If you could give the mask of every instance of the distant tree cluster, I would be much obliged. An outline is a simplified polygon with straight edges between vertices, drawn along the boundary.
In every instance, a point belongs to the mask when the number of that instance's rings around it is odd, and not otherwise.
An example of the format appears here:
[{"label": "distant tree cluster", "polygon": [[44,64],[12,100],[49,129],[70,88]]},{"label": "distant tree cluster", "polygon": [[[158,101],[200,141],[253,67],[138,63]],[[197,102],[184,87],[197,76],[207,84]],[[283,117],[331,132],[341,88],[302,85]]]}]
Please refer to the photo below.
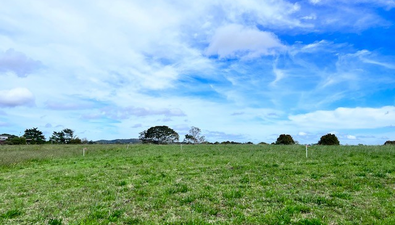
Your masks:
[{"label": "distant tree cluster", "polygon": [[[335,134],[327,134],[323,136],[319,139],[318,145],[339,145],[340,143],[338,139]],[[272,144],[281,145],[292,145],[298,143],[294,141],[291,135],[287,134],[282,134],[276,139],[278,140],[274,143]]]},{"label": "distant tree cluster", "polygon": [[70,129],[66,128],[61,131],[58,132],[54,131],[52,137],[51,136],[50,140],[56,143],[67,144],[81,144],[82,142],[82,140],[75,136],[74,135],[74,131]]},{"label": "distant tree cluster", "polygon": [[17,145],[26,144],[26,138],[22,137],[19,137],[15,135],[5,134],[1,134],[0,136],[2,136],[8,138],[2,141],[0,141],[0,144],[13,145]]},{"label": "distant tree cluster", "polygon": [[[166,126],[155,126],[141,132],[139,139],[144,143],[162,144],[177,143],[179,140],[179,136],[177,132],[170,128]],[[206,141],[204,136],[202,136],[200,128],[192,126],[188,134],[186,134],[184,139],[182,143],[189,144],[199,144],[203,143],[210,144],[254,144],[251,142],[242,143],[231,141],[227,141],[211,143]],[[338,139],[335,134],[327,134],[322,136],[317,145],[339,145],[340,143]],[[291,135],[287,134],[281,134],[273,144],[276,145],[290,145],[299,144],[294,140]],[[266,145],[267,143],[261,141],[260,145]]]},{"label": "distant tree cluster", "polygon": [[8,134],[4,134],[0,135],[6,139],[0,141],[0,144],[14,145],[29,144],[40,144],[49,143],[70,144],[75,144],[88,143],[88,140],[82,140],[75,136],[73,130],[67,128],[62,130],[58,132],[54,131],[52,136],[47,143],[45,136],[42,131],[40,131],[37,127],[33,127],[33,128],[25,130],[23,136],[19,137],[15,135]]}]

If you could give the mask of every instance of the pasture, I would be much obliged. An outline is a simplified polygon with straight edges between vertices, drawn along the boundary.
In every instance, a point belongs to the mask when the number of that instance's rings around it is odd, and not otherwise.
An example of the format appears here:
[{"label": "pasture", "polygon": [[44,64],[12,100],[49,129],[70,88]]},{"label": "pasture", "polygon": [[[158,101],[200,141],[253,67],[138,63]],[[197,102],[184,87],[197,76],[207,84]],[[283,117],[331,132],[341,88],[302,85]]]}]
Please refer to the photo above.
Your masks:
[{"label": "pasture", "polygon": [[[124,145],[32,145],[28,146],[0,146],[0,224],[217,224],[395,224],[395,146],[314,146],[309,149],[309,157],[305,158],[305,146],[241,145],[184,145],[181,150],[180,145],[132,145],[128,147]],[[86,156],[82,156],[83,147],[87,148]]]}]

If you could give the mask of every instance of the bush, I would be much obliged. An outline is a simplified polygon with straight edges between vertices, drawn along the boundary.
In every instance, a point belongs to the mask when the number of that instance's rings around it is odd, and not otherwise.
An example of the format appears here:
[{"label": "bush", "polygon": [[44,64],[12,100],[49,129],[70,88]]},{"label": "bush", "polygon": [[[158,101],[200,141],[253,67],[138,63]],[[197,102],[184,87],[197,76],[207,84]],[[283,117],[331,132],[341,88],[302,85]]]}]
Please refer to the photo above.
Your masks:
[{"label": "bush", "polygon": [[12,145],[19,145],[26,144],[26,139],[23,137],[15,137],[17,136],[10,138],[5,142],[5,144]]},{"label": "bush", "polygon": [[318,145],[338,145],[340,144],[338,139],[335,134],[327,134],[323,136],[322,136],[319,142],[318,141]]},{"label": "bush", "polygon": [[75,138],[71,139],[69,143],[72,144],[82,144],[82,140],[77,137],[78,138]]},{"label": "bush", "polygon": [[389,141],[389,140],[385,142],[384,145],[395,145],[395,141]]},{"label": "bush", "polygon": [[292,137],[291,135],[287,134],[281,134],[277,139],[276,143],[274,144],[279,145],[291,145],[295,144],[295,142]]}]

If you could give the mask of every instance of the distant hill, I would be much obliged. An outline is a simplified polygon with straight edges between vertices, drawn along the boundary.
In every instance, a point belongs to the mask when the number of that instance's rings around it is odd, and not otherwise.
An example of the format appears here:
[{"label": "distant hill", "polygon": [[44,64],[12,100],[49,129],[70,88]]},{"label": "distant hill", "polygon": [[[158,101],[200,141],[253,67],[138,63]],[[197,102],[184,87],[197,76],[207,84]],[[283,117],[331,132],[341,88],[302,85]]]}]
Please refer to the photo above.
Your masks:
[{"label": "distant hill", "polygon": [[141,143],[141,140],[134,138],[130,139],[123,139],[107,140],[99,140],[94,142],[94,143],[101,144],[134,144]]}]

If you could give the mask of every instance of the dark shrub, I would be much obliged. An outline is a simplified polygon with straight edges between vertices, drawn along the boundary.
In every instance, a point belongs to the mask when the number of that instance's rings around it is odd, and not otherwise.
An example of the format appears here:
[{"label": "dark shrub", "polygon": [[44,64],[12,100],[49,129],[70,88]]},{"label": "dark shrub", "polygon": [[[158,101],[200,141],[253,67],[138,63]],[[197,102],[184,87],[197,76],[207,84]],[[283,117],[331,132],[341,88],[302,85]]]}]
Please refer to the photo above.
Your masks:
[{"label": "dark shrub", "polygon": [[322,136],[319,142],[318,141],[318,145],[338,145],[340,144],[338,139],[335,134],[327,134],[323,136]]},{"label": "dark shrub", "polygon": [[277,139],[277,140],[275,144],[280,145],[291,145],[295,144],[295,142],[292,137],[291,135],[287,134],[281,134]]},{"label": "dark shrub", "polygon": [[9,141],[8,139],[6,143],[10,145],[19,145],[26,144],[26,139],[23,137],[12,137],[14,138],[10,138]]}]

